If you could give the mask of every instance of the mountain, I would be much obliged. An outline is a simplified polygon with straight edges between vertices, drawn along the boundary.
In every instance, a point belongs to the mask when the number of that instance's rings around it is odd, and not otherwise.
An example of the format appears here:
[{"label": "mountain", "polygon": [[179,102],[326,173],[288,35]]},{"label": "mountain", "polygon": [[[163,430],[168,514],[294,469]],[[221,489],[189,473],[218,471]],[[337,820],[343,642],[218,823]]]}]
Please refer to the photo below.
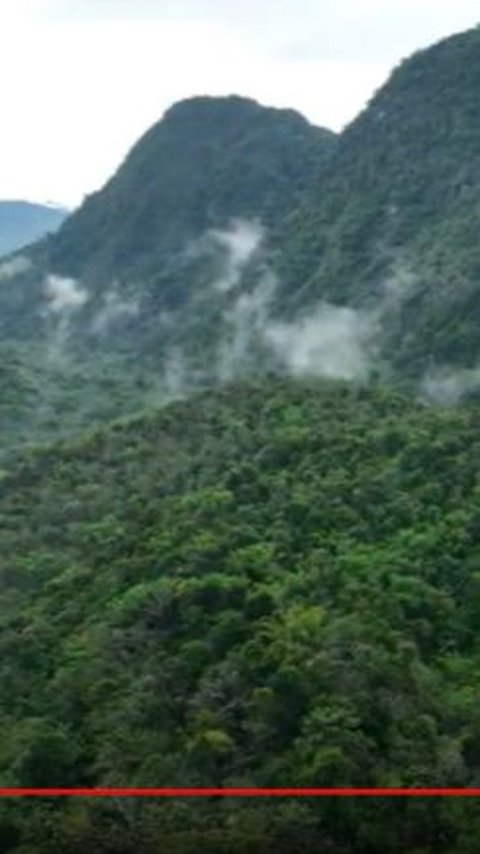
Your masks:
[{"label": "mountain", "polygon": [[478,398],[480,386],[478,247],[479,210],[480,114],[476,107],[480,70],[480,29],[476,29],[436,44],[403,62],[359,117],[338,136],[312,126],[294,111],[270,109],[242,97],[198,97],[176,104],[135,146],[115,176],[64,223],[59,231],[0,266],[0,329],[3,368],[0,382],[7,400],[13,399],[18,429],[4,433],[3,446],[79,432],[91,423],[138,411],[198,389],[240,377],[284,373],[396,384],[434,402],[453,403],[464,397]]},{"label": "mountain", "polygon": [[43,237],[48,233],[56,231],[68,215],[68,211],[60,207],[43,205],[22,201],[0,201],[0,256],[10,253]]},{"label": "mountain", "polygon": [[[2,786],[354,786],[479,786],[479,488],[480,444],[477,407],[435,410],[383,389],[356,388],[347,384],[278,380],[230,385],[95,432],[77,441],[27,453],[1,482],[0,782]],[[1,803],[0,830],[3,851],[66,852],[248,851],[439,852],[475,851],[478,799],[460,798],[451,809],[447,799],[324,800],[196,801],[97,802],[93,799]]]},{"label": "mountain", "polygon": [[51,244],[49,259],[53,273],[104,279],[127,275],[149,275],[164,264],[167,256],[184,252],[187,245],[210,229],[224,227],[233,219],[260,219],[267,228],[278,223],[291,208],[296,206],[324,155],[330,148],[336,136],[329,131],[314,127],[293,110],[266,108],[249,99],[233,96],[223,98],[197,97],[175,104],[136,144],[120,169],[100,192],[93,195],[68,220]]},{"label": "mountain", "polygon": [[341,134],[320,185],[313,188],[299,210],[287,221],[281,243],[279,266],[283,285],[283,310],[289,317],[295,310],[310,312],[320,299],[371,311],[379,323],[375,342],[397,377],[421,378],[426,372],[444,369],[460,370],[459,385],[474,385],[480,356],[480,339],[477,332],[480,307],[480,245],[477,238],[480,225],[480,117],[477,94],[480,83],[480,28],[444,40],[404,61],[357,119]]},{"label": "mountain", "polygon": [[255,290],[259,276],[267,291],[269,272],[262,258],[266,232],[279,226],[287,212],[297,204],[334,145],[334,134],[314,127],[294,111],[265,108],[248,99],[233,96],[224,98],[198,97],[175,105],[135,146],[115,176],[66,220],[59,232],[0,266],[0,334],[3,346],[3,399],[14,397],[17,428],[2,441],[17,443],[81,429],[92,421],[127,414],[197,386],[235,374],[251,354],[252,370],[257,366],[249,329],[263,305]]}]

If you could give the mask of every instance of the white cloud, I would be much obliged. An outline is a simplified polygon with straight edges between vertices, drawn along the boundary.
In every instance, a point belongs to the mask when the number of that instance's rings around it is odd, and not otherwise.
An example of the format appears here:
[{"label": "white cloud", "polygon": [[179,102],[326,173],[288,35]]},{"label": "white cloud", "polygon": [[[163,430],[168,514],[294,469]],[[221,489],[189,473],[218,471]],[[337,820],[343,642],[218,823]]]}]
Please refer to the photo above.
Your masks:
[{"label": "white cloud", "polygon": [[223,292],[229,291],[239,283],[243,269],[259,247],[264,235],[263,229],[257,221],[250,221],[239,219],[233,221],[229,229],[221,230],[210,230],[206,237],[224,251],[224,259],[223,268],[219,277],[213,284],[214,289]]},{"label": "white cloud", "polygon": [[72,21],[86,23],[139,22],[171,22],[216,25],[235,32],[265,54],[280,49],[285,56],[300,60],[313,54],[332,61],[381,60],[393,61],[405,51],[410,52],[449,33],[475,25],[480,18],[477,0],[459,0],[454,4],[445,0],[365,0],[291,0],[228,0],[144,0],[27,0],[9,0],[13,4],[30,11],[39,20],[61,23]]},{"label": "white cloud", "polygon": [[468,369],[457,369],[445,366],[432,369],[426,373],[422,381],[420,391],[422,398],[428,402],[446,406],[453,406],[459,403],[466,394],[480,389],[480,366]]},{"label": "white cloud", "polygon": [[76,280],[55,275],[48,275],[45,285],[45,294],[47,298],[49,310],[55,314],[69,313],[81,307],[88,299],[88,292],[80,286]]},{"label": "white cloud", "polygon": [[32,264],[28,258],[21,256],[17,256],[0,264],[0,280],[7,280],[27,271],[31,268]]},{"label": "white cloud", "polygon": [[137,315],[139,311],[139,304],[138,300],[126,299],[120,296],[116,286],[113,286],[111,290],[107,291],[104,297],[102,306],[95,316],[92,323],[92,331],[98,334],[102,334],[113,324],[121,318],[132,317]]},{"label": "white cloud", "polygon": [[163,369],[163,379],[162,392],[172,399],[182,397],[188,387],[188,377],[187,367],[183,353],[179,347],[173,346],[168,351],[165,357]]},{"label": "white cloud", "polygon": [[384,312],[390,308],[401,304],[411,293],[417,283],[417,277],[407,260],[402,259],[400,255],[393,264],[392,269],[390,274],[383,283],[383,300],[382,311]]},{"label": "white cloud", "polygon": [[372,315],[349,307],[336,306],[323,302],[308,316],[293,322],[272,324],[266,327],[265,336],[287,369],[295,376],[318,376],[350,380],[365,379],[368,375],[374,350],[373,345],[376,328]]},{"label": "white cloud", "polygon": [[226,332],[220,346],[218,356],[218,376],[223,381],[227,381],[239,374],[243,373],[254,346],[264,338],[268,322],[270,307],[276,288],[276,277],[269,271],[264,271],[261,275],[258,283],[252,291],[242,293],[225,313],[224,318]]}]

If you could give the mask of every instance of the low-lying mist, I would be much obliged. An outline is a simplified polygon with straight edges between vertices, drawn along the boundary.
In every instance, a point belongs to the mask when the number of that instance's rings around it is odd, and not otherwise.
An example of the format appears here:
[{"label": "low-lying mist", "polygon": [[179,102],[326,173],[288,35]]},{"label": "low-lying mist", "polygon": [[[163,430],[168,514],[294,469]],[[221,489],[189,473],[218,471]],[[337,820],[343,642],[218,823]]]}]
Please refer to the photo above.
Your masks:
[{"label": "low-lying mist", "polygon": [[47,276],[45,284],[45,294],[50,312],[57,314],[74,311],[84,305],[88,299],[88,292],[74,279],[51,274]]},{"label": "low-lying mist", "polygon": [[94,316],[91,322],[91,329],[95,334],[100,335],[108,332],[112,325],[125,318],[138,316],[140,308],[140,303],[138,299],[127,299],[120,295],[117,284],[115,284],[103,295],[101,307]]},{"label": "low-lying mist", "polygon": [[[391,264],[391,273],[377,288],[377,297],[367,307],[339,304],[321,300],[291,317],[278,314],[278,302],[282,289],[270,262],[266,228],[258,221],[236,218],[223,228],[210,229],[184,251],[189,260],[185,271],[187,300],[173,307],[142,283],[110,281],[99,289],[69,276],[39,273],[45,340],[45,367],[64,376],[68,385],[69,370],[77,368],[77,355],[71,360],[69,355],[83,353],[83,369],[94,378],[109,377],[116,394],[120,413],[123,399],[130,408],[156,406],[205,386],[272,371],[297,377],[335,379],[364,383],[379,369],[385,335],[393,318],[401,321],[401,312],[416,286],[415,277],[403,258]],[[420,381],[419,394],[425,403],[452,406],[480,386],[480,367],[454,370],[446,366],[429,370]],[[0,279],[8,279],[31,269],[30,259],[18,257],[0,264]],[[91,353],[87,341],[94,342]],[[75,398],[75,388],[68,392]]]},{"label": "low-lying mist", "polygon": [[228,380],[241,375],[257,349],[271,356],[272,361],[294,376],[313,376],[351,380],[364,380],[368,376],[376,350],[375,340],[378,330],[378,312],[368,312],[349,307],[320,302],[308,315],[281,322],[274,318],[275,298],[278,286],[277,277],[260,253],[267,233],[258,222],[235,221],[229,230],[214,233],[223,250],[224,276],[221,287],[218,280],[212,283],[212,291],[227,292],[240,283],[248,264],[249,279],[252,280],[252,259],[258,258],[253,287],[250,280],[231,300],[223,315],[223,333],[217,355],[216,375],[222,380]]},{"label": "low-lying mist", "polygon": [[264,236],[264,230],[258,220],[251,221],[240,219],[234,219],[227,230],[212,229],[207,233],[206,240],[220,252],[220,275],[212,284],[213,288],[220,292],[226,292],[234,288],[239,284],[244,269],[262,243]]},{"label": "low-lying mist", "polygon": [[426,402],[444,406],[455,406],[467,395],[480,390],[480,366],[462,369],[457,369],[447,366],[432,368],[424,375],[420,385],[420,396]]},{"label": "low-lying mist", "polygon": [[0,264],[0,281],[11,279],[28,271],[33,266],[29,258],[22,256],[17,256],[1,263]]},{"label": "low-lying mist", "polygon": [[367,378],[372,364],[374,323],[370,315],[346,306],[337,306],[326,303],[320,303],[311,314],[290,323],[271,323],[264,328],[264,335],[289,373],[295,376],[313,376],[351,380],[363,380]]}]

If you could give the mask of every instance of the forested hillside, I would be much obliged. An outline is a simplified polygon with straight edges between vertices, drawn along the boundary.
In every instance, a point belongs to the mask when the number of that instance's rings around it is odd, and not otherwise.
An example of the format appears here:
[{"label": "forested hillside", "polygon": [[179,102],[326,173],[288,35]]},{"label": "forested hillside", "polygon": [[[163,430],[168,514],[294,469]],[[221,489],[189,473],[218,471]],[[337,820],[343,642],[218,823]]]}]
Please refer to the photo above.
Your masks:
[{"label": "forested hillside", "polygon": [[93,194],[66,223],[48,249],[48,261],[54,272],[102,281],[120,275],[149,276],[175,254],[184,252],[187,244],[212,228],[224,228],[232,217],[248,220],[258,218],[267,228],[280,223],[286,212],[297,206],[305,189],[313,180],[335,141],[335,133],[315,127],[296,111],[267,108],[248,98],[231,97],[196,97],[174,104],[165,114],[136,144],[118,171],[100,192]]},{"label": "forested hillside", "polygon": [[[1,525],[0,781],[2,785],[346,785],[479,785],[479,545],[480,445],[477,409],[431,410],[380,388],[368,390],[341,384],[310,384],[271,380],[209,392],[70,443],[30,453],[2,480]],[[468,829],[469,803],[386,804],[378,811],[361,803],[220,804],[214,800],[201,805],[55,804],[3,805],[4,851],[49,852],[62,840],[61,851],[156,851],[173,850],[252,851],[285,849],[354,852],[414,851],[473,852],[477,843]]]},{"label": "forested hillside", "polygon": [[[480,786],[480,506],[479,357],[480,29],[444,41],[404,61],[359,117],[338,136],[311,125],[294,111],[268,109],[248,99],[198,97],[174,105],[132,150],[116,174],[52,235],[0,262],[0,786]],[[330,854],[477,854],[477,800],[163,801],[39,800],[0,803],[0,849],[11,854],[109,854],[315,852]]]},{"label": "forested hillside", "polygon": [[273,298],[275,278],[265,259],[267,236],[299,202],[307,186],[316,179],[334,144],[335,134],[315,127],[293,110],[269,109],[243,97],[198,97],[176,104],[135,146],[111,181],[70,216],[58,233],[0,264],[0,397],[10,402],[0,441],[0,454],[22,444],[42,442],[80,432],[90,424],[133,413],[204,385],[263,370],[261,330],[269,301]]},{"label": "forested hillside", "polygon": [[379,322],[378,345],[398,376],[421,378],[428,372],[439,372],[439,380],[446,379],[444,369],[459,370],[458,388],[478,385],[478,374],[460,371],[477,367],[480,357],[478,329],[480,252],[477,236],[480,225],[479,203],[480,117],[477,94],[480,83],[480,28],[449,38],[410,57],[397,68],[360,116],[341,133],[322,185],[314,186],[298,211],[287,221],[282,237],[281,262],[285,312],[289,315],[297,310],[308,311],[322,299],[369,309]]},{"label": "forested hillside", "polygon": [[[4,370],[0,384],[10,396],[11,377],[20,373],[26,393],[13,392],[21,426],[15,433],[7,425],[0,444],[1,456],[21,444],[80,434],[85,425],[132,413],[225,381],[271,373],[369,381],[373,376],[433,401],[450,404],[477,395],[480,383],[479,318],[479,207],[480,113],[476,105],[480,76],[480,29],[475,29],[443,41],[404,60],[358,118],[339,135],[313,126],[293,110],[268,109],[245,97],[196,97],[173,105],[134,147],[115,175],[51,236],[0,265],[0,354]],[[109,405],[104,406],[104,389],[109,389]]]}]

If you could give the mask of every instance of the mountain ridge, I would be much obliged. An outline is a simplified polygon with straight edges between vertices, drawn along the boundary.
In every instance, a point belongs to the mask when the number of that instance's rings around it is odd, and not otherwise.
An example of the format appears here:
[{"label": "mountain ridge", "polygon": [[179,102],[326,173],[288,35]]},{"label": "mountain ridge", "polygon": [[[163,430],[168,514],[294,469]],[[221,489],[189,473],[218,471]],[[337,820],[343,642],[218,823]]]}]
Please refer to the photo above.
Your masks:
[{"label": "mountain ridge", "polygon": [[[476,29],[443,41],[402,62],[360,115],[339,136],[313,127],[294,111],[266,108],[244,97],[194,97],[171,107],[134,147],[116,174],[66,221],[59,232],[28,250],[29,269],[5,279],[0,292],[0,322],[5,346],[16,348],[26,373],[39,378],[39,396],[46,395],[45,424],[62,404],[62,372],[84,391],[69,400],[62,419],[66,432],[85,423],[87,394],[105,412],[98,395],[101,385],[110,383],[112,404],[106,411],[119,415],[225,379],[267,372],[342,377],[363,383],[375,376],[435,401],[454,402],[465,395],[478,396],[480,372],[478,249],[480,170],[480,118],[476,98],[480,77],[480,31]],[[35,352],[34,371],[29,364],[29,352]],[[29,405],[24,408],[27,434]]]},{"label": "mountain ridge", "polygon": [[[420,377],[432,361],[471,368],[480,356],[472,307],[480,301],[477,283],[478,259],[475,235],[479,216],[477,200],[480,153],[480,120],[475,93],[480,80],[480,31],[477,27],[418,52],[401,64],[358,117],[342,133],[332,157],[331,170],[320,195],[313,190],[288,226],[291,234],[286,236],[281,266],[286,288],[299,279],[304,283],[292,296],[299,306],[324,298],[365,306],[383,298],[385,283],[405,273],[412,287],[404,287],[384,339],[385,352],[399,373]],[[462,331],[454,329],[452,318],[461,316]]]}]

